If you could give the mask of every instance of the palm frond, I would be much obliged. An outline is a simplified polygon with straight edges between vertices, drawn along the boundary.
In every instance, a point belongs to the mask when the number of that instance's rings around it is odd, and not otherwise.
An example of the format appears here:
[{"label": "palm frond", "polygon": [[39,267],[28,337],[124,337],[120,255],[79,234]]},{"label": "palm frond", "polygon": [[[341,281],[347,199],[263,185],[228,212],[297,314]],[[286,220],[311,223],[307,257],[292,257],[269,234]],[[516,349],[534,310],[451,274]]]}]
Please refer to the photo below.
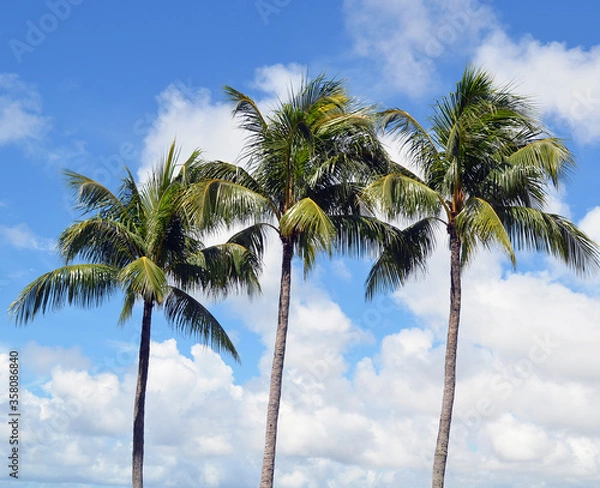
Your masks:
[{"label": "palm frond", "polygon": [[78,257],[87,262],[108,264],[120,267],[125,265],[143,254],[144,243],[137,234],[115,219],[100,217],[93,217],[86,220],[74,223],[64,230],[59,237],[59,253],[68,264]]},{"label": "palm frond", "polygon": [[183,333],[197,338],[217,352],[225,352],[232,356],[233,359],[239,362],[240,358],[233,343],[223,328],[217,320],[203,305],[188,294],[181,290],[170,286],[169,292],[163,305],[166,318],[172,327]]},{"label": "palm frond", "polygon": [[195,215],[201,228],[211,229],[219,225],[230,225],[236,222],[246,222],[261,218],[268,218],[272,215],[278,216],[278,211],[264,195],[246,187],[241,184],[225,180],[212,179],[198,182],[187,189],[185,197],[185,204],[186,212],[190,215]]},{"label": "palm frond", "polygon": [[117,196],[112,193],[108,188],[96,181],[90,178],[70,170],[65,170],[64,173],[68,187],[75,192],[77,201],[76,207],[84,213],[88,213],[96,211],[104,215],[116,215],[123,214],[125,210]]},{"label": "palm frond", "polygon": [[126,266],[119,272],[118,278],[126,291],[142,297],[146,300],[154,301],[162,303],[168,290],[167,278],[163,270],[153,262],[147,256],[142,256]]},{"label": "palm frond", "polygon": [[433,250],[435,242],[435,224],[436,220],[427,218],[420,221],[402,230],[396,230],[391,241],[384,247],[383,251],[376,260],[367,277],[365,284],[365,296],[369,301],[377,292],[393,291],[397,287],[405,283],[410,276],[425,272],[427,259]]},{"label": "palm frond", "polygon": [[472,198],[468,200],[463,209],[456,218],[456,224],[459,237],[463,245],[461,256],[463,264],[467,264],[478,243],[489,249],[495,243],[499,244],[504,250],[511,260],[513,267],[516,267],[516,259],[510,237],[505,228],[501,219],[492,206],[485,200],[478,198]]},{"label": "palm frond", "polygon": [[327,214],[310,198],[303,198],[287,211],[281,219],[280,224],[282,235],[291,237],[295,235],[306,234],[315,245],[318,250],[330,251],[336,232],[335,228]]},{"label": "palm frond", "polygon": [[19,324],[30,322],[39,312],[44,313],[61,309],[66,304],[88,308],[100,305],[119,288],[118,268],[102,264],[76,264],[62,267],[41,276],[25,287],[14,302],[9,306],[9,314]]},{"label": "palm frond", "polygon": [[500,215],[515,247],[519,249],[534,250],[550,254],[562,261],[576,273],[583,275],[595,272],[600,268],[600,249],[596,243],[567,219],[558,215],[544,212],[537,209],[516,206],[503,209]]},{"label": "palm frond", "polygon": [[402,173],[391,173],[374,182],[364,190],[363,195],[366,200],[378,204],[388,217],[394,217],[401,215],[411,218],[421,218],[425,216],[437,215],[443,210],[449,215],[450,210],[440,194],[421,181],[410,177]]}]

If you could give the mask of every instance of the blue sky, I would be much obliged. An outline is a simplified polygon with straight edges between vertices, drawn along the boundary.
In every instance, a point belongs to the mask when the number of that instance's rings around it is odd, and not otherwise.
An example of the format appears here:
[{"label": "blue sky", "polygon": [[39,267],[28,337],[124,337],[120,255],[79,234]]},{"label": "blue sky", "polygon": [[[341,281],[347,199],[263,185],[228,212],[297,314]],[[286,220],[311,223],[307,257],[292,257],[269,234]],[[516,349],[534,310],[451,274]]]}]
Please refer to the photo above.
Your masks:
[{"label": "blue sky", "polygon": [[[518,92],[533,97],[546,126],[566,140],[578,163],[578,173],[553,197],[552,208],[570,217],[595,239],[600,239],[597,154],[600,137],[600,43],[597,37],[598,8],[585,1],[557,2],[395,0],[179,2],[122,3],[113,1],[51,0],[44,2],[11,2],[0,14],[0,159],[4,175],[0,183],[0,303],[5,309],[29,281],[60,264],[52,248],[57,235],[75,218],[60,170],[70,167],[115,188],[126,165],[139,175],[160,159],[175,136],[185,155],[200,146],[208,157],[235,161],[244,138],[235,128],[221,90],[228,84],[255,97],[265,110],[307,71],[346,79],[351,92],[370,103],[404,108],[425,122],[433,101],[451,90],[468,62],[487,68],[501,84],[513,81]],[[428,486],[441,392],[443,345],[448,298],[448,257],[443,243],[432,259],[427,276],[387,296],[365,304],[361,290],[370,262],[323,258],[306,282],[299,266],[295,272],[276,482],[281,488]],[[504,257],[494,252],[480,255],[466,272],[455,425],[447,487],[588,487],[600,485],[600,437],[597,345],[600,340],[600,280],[575,278],[553,260],[529,254],[520,254],[517,272],[510,269]],[[90,311],[64,309],[18,329],[6,318],[0,322],[0,359],[6,366],[10,349],[20,351],[22,368],[23,454],[22,487],[127,487],[129,476],[131,418],[140,313],[122,328],[118,328],[119,300]],[[251,303],[243,296],[210,305],[236,342],[243,360],[240,366],[174,334],[156,314],[148,399],[146,486],[246,488],[258,484],[269,372],[276,317],[279,250],[275,239],[267,252],[262,296]],[[0,423],[0,453],[8,452],[8,429]],[[7,367],[0,372],[0,391],[8,389]],[[0,418],[8,413],[7,397],[0,394]]]}]

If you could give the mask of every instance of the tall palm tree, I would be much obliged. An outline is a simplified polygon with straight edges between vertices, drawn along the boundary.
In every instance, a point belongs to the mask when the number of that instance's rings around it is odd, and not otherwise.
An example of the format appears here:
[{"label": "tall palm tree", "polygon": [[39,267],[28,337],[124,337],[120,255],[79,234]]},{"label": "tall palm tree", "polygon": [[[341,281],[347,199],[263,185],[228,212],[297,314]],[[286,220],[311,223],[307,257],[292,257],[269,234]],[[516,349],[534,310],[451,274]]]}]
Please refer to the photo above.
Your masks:
[{"label": "tall palm tree", "polygon": [[[443,488],[448,451],[450,428],[455,392],[457,347],[461,305],[461,268],[472,259],[476,248],[498,246],[506,252],[514,266],[516,262],[514,249],[530,249],[548,253],[562,260],[578,273],[585,273],[599,267],[599,255],[597,246],[572,223],[563,217],[545,211],[549,189],[559,183],[574,167],[572,156],[560,140],[550,136],[535,118],[528,101],[511,93],[510,87],[496,87],[491,76],[484,71],[468,67],[454,92],[436,102],[430,128],[426,130],[407,112],[396,109],[383,113],[383,127],[399,136],[416,168],[415,173],[401,167],[375,182],[365,192],[368,198],[378,201],[389,217],[401,215],[444,226],[449,237],[451,278],[449,323],[447,334],[443,397],[433,468],[433,488]],[[397,286],[411,272],[404,256],[389,247],[377,260],[367,279],[367,295]]]},{"label": "tall palm tree", "polygon": [[[215,162],[205,166],[203,183],[196,185],[190,193],[190,202],[200,202],[207,226],[214,219],[221,223],[244,222],[253,224],[244,231],[247,238],[271,228],[282,242],[282,257],[277,326],[268,403],[264,454],[260,486],[266,488],[273,486],[278,418],[279,414],[291,292],[292,261],[294,256],[300,257],[304,263],[305,276],[310,270],[319,252],[330,252],[334,249],[351,250],[359,253],[385,236],[387,227],[368,214],[358,198],[362,182],[374,174],[381,175],[388,171],[388,160],[378,141],[370,111],[360,106],[348,95],[341,82],[328,80],[321,76],[311,81],[305,80],[300,88],[285,102],[280,102],[270,115],[263,115],[253,99],[228,86],[225,93],[234,105],[234,114],[248,134],[244,155],[248,163],[246,168],[223,162]],[[398,231],[390,240],[402,240],[406,237]],[[418,261],[419,253],[415,250],[411,255]]]},{"label": "tall palm tree", "polygon": [[[11,305],[9,310],[18,323],[28,323],[38,314],[59,309],[67,304],[86,308],[99,305],[120,290],[123,294],[124,301],[119,323],[130,319],[135,302],[143,303],[143,313],[139,354],[138,375],[134,406],[132,468],[132,487],[143,487],[144,420],[146,387],[149,367],[151,322],[153,309],[162,308],[169,324],[181,332],[195,336],[217,351],[224,352],[239,360],[235,347],[218,321],[192,294],[197,290],[216,295],[243,288],[253,292],[259,289],[256,273],[260,264],[257,256],[262,252],[262,243],[255,239],[251,250],[243,246],[235,235],[227,243],[211,247],[204,247],[192,225],[193,221],[184,210],[182,195],[193,179],[201,162],[197,151],[178,168],[175,147],[173,143],[164,162],[153,170],[148,181],[139,188],[129,170],[117,195],[101,184],[82,175],[67,170],[68,185],[77,193],[78,206],[89,218],[71,224],[59,237],[58,248],[67,265],[39,277],[25,288]],[[78,257],[83,263],[73,264]]]}]

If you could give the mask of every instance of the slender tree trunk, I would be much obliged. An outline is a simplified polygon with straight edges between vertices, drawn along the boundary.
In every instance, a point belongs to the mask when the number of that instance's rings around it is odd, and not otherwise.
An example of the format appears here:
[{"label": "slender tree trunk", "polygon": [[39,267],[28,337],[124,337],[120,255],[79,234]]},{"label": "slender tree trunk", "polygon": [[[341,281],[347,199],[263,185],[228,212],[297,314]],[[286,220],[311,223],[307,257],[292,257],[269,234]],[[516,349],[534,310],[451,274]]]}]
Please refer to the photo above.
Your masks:
[{"label": "slender tree trunk", "polygon": [[272,366],[266,426],[265,444],[262,469],[260,488],[273,488],[278,419],[282,387],[282,380],[287,336],[289,312],[291,280],[291,265],[293,254],[293,245],[291,241],[282,238],[283,244],[283,252],[281,280],[279,302],[278,321]]},{"label": "slender tree trunk", "polygon": [[447,229],[450,235],[451,267],[450,311],[445,360],[444,387],[436,448],[434,458],[432,484],[432,488],[443,488],[444,486],[451,423],[455,393],[456,377],[456,365],[461,302],[461,285],[460,240],[457,235],[456,227],[452,222]]},{"label": "slender tree trunk", "polygon": [[151,319],[153,304],[151,301],[144,301],[144,308],[139,352],[138,375],[134,407],[133,442],[132,467],[132,488],[143,488],[143,469],[144,447],[144,431],[145,399],[149,365],[150,347],[150,339]]}]

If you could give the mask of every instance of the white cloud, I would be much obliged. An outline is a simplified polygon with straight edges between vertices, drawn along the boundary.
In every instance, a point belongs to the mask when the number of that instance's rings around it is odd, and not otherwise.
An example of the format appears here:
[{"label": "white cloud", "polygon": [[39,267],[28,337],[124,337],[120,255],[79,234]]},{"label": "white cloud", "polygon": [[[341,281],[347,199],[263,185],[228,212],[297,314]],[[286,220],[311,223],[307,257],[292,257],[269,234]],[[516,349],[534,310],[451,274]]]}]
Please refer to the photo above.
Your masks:
[{"label": "white cloud", "polygon": [[597,242],[600,242],[600,207],[594,207],[586,213],[586,214],[579,224],[580,229]]},{"label": "white cloud", "polygon": [[[482,255],[465,277],[456,409],[448,474],[456,485],[468,487],[542,484],[578,487],[573,478],[590,487],[599,482],[600,424],[594,409],[600,400],[595,373],[599,368],[595,346],[600,340],[600,302],[551,281],[546,274],[504,274],[495,254]],[[424,305],[413,308],[417,314],[398,331],[385,337],[374,355],[365,356],[352,368],[345,356],[366,338],[315,280],[304,283],[296,267],[278,449],[277,478],[280,486],[384,487],[425,485],[429,474],[441,392],[444,347],[440,340],[444,332],[431,324],[434,317],[444,322],[447,306],[428,310]],[[275,321],[276,277],[267,283],[266,296],[250,305],[239,297],[232,304],[269,347],[262,356],[260,376],[240,385],[230,370],[215,353],[194,345],[189,358],[179,353],[174,340],[153,344],[147,407],[147,479],[161,486],[193,486],[201,479],[209,486],[244,488],[256,484],[260,467],[272,337]],[[135,372],[130,369],[121,380],[111,373],[93,374],[58,366],[45,386],[46,398],[27,394],[28,420],[46,436],[36,442],[30,462],[33,474],[58,471],[60,467],[88,482],[98,482],[104,469],[112,483],[126,485],[129,467],[130,417]],[[448,283],[434,284],[438,275],[407,286],[407,294],[398,297],[410,305],[417,293],[431,294],[431,305],[443,301]],[[274,250],[268,261],[276,264],[279,257]],[[52,454],[61,444],[61,457]]]},{"label": "white cloud", "polygon": [[7,243],[18,249],[25,249],[50,252],[55,250],[56,243],[51,239],[40,237],[35,234],[29,227],[27,224],[23,223],[12,226],[0,226],[0,237]]},{"label": "white cloud", "polygon": [[294,63],[287,64],[289,65],[278,64],[262,67],[257,69],[255,75],[255,79],[251,86],[261,90],[264,93],[282,100],[288,99],[289,94],[300,87],[306,71],[304,66]]},{"label": "white cloud", "polygon": [[494,73],[498,81],[503,83],[514,82],[519,93],[530,96],[539,106],[543,115],[567,126],[577,141],[585,143],[596,141],[600,136],[600,49],[600,45],[587,49],[580,47],[568,47],[564,42],[555,42],[543,43],[529,36],[524,37],[517,41],[511,39],[501,30],[491,36],[477,49],[476,62]]},{"label": "white cloud", "polygon": [[467,51],[481,39],[482,35],[495,25],[495,16],[489,8],[477,0],[454,0],[450,2],[439,0],[345,0],[344,7],[347,27],[354,41],[355,54],[375,62],[377,73],[383,72],[383,78],[377,82],[412,95],[422,95],[432,88],[437,78],[436,63],[439,58]]},{"label": "white cloud", "polygon": [[0,145],[38,139],[49,129],[49,119],[41,115],[41,98],[33,87],[23,82],[17,74],[0,73]]}]

